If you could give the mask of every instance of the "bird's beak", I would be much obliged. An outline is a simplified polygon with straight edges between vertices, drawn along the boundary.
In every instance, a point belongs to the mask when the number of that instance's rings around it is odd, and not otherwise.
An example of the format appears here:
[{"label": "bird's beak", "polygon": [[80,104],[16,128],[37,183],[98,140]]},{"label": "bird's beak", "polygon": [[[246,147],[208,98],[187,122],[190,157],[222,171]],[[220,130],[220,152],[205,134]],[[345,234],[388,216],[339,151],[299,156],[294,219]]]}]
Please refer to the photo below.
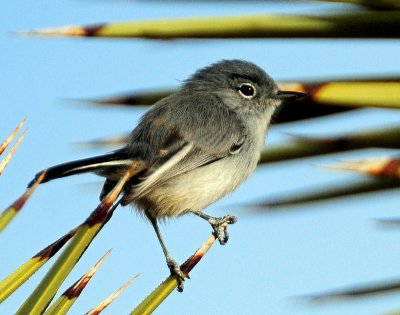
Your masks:
[{"label": "bird's beak", "polygon": [[283,91],[279,90],[276,94],[271,97],[275,99],[286,100],[293,100],[301,98],[306,96],[306,94],[301,92],[289,91]]}]

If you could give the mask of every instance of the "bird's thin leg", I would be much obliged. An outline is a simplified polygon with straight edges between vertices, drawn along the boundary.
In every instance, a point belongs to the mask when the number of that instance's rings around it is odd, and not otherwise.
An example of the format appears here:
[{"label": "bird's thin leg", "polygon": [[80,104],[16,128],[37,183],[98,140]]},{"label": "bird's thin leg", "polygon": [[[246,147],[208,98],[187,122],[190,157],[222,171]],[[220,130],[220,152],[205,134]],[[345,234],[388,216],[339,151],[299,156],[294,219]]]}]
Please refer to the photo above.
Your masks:
[{"label": "bird's thin leg", "polygon": [[171,257],[167,248],[165,244],[158,225],[157,220],[153,218],[149,218],[150,221],[156,233],[158,239],[161,246],[166,259],[167,265],[171,272],[171,274],[173,274],[177,275],[178,282],[178,286],[177,290],[182,293],[184,286],[184,276],[180,268],[180,265]]},{"label": "bird's thin leg", "polygon": [[192,210],[190,212],[204,219],[210,223],[213,229],[213,233],[214,235],[219,241],[221,245],[225,245],[227,242],[229,238],[229,234],[227,230],[227,224],[233,224],[237,222],[237,217],[232,215],[227,215],[223,217],[218,218],[210,216],[200,211]]}]

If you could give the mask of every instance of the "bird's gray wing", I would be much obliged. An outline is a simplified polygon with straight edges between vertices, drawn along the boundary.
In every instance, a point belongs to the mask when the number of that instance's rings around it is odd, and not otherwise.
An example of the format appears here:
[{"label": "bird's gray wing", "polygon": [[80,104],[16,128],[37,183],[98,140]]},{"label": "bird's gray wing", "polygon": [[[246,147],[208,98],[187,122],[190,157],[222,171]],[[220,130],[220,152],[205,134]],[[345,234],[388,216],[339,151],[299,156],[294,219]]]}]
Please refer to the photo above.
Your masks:
[{"label": "bird's gray wing", "polygon": [[184,95],[177,93],[156,104],[143,118],[141,122],[132,135],[132,143],[139,141],[148,142],[152,148],[156,148],[155,158],[145,176],[135,188],[131,200],[142,196],[173,177],[239,152],[246,138],[245,130],[236,114],[225,105],[215,95],[203,93],[193,93],[189,95]]}]

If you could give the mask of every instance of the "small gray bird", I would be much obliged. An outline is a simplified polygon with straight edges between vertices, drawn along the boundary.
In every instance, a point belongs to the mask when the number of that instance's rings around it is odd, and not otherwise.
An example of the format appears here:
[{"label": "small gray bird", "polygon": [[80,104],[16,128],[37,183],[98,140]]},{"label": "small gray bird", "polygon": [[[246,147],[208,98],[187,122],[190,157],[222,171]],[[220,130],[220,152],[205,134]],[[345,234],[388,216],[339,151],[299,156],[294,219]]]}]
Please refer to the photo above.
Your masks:
[{"label": "small gray bird", "polygon": [[[254,170],[258,162],[266,133],[274,110],[285,100],[301,97],[302,93],[280,91],[275,83],[262,69],[250,62],[239,60],[223,60],[198,71],[185,82],[179,91],[157,102],[142,118],[138,126],[133,130],[125,147],[107,154],[54,166],[48,169],[43,182],[80,173],[93,172],[106,178],[100,197],[101,200],[116,184],[133,163],[140,161],[145,164],[145,170],[130,180],[124,188],[120,202],[123,206],[132,204],[149,219],[154,228],[166,258],[167,264],[171,272],[178,275],[180,280],[180,292],[183,288],[183,275],[178,264],[172,259],[165,245],[158,226],[158,221],[167,218],[192,213],[208,221],[220,243],[225,244],[228,239],[228,234],[224,225],[236,222],[236,217],[229,215],[219,218],[212,217],[203,213],[203,209],[237,188]],[[30,184],[31,185],[37,180],[39,173]]]}]

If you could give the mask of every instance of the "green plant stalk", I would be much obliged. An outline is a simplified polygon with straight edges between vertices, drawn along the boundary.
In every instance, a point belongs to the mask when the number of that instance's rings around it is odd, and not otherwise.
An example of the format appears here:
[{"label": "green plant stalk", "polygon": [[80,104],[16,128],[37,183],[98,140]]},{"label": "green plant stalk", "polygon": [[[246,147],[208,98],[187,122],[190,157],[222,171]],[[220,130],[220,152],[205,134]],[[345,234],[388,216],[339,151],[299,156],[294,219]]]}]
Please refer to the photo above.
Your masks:
[{"label": "green plant stalk", "polygon": [[168,296],[177,287],[178,283],[176,276],[171,275],[160,284],[151,294],[146,297],[146,299],[141,302],[129,315],[147,315],[152,313]]},{"label": "green plant stalk", "polygon": [[348,13],[316,16],[310,15],[263,15],[182,19],[168,20],[156,20],[110,23],[88,26],[72,26],[34,30],[20,33],[27,35],[58,36],[102,37],[168,39],[181,38],[399,38],[400,12],[394,11],[355,11]]},{"label": "green plant stalk", "polygon": [[0,163],[0,176],[12,158],[15,153],[17,149],[20,145],[25,136],[26,136],[27,131],[26,129],[18,139],[10,151],[4,159]]},{"label": "green plant stalk", "polygon": [[[317,104],[325,106],[339,106],[359,108],[360,107],[368,107],[391,108],[400,109],[400,82],[398,78],[389,78],[386,80],[376,78],[376,81],[372,80],[365,81],[348,81],[318,82],[308,83],[294,82],[278,83],[279,87],[284,90],[292,90],[305,93],[309,96],[302,101],[292,103],[290,107],[304,107],[305,103]],[[159,90],[138,92],[131,94],[123,95],[96,100],[86,100],[91,103],[101,105],[139,106],[148,105],[152,105],[157,101],[177,91],[171,88],[170,90]]]},{"label": "green plant stalk", "polygon": [[[165,280],[149,295],[129,314],[132,315],[144,315],[151,314],[169,295],[178,285],[177,275],[171,275]],[[193,255],[180,266],[182,272],[185,278],[188,278],[189,273],[204,256],[208,251],[214,243],[216,239],[214,235],[211,235]],[[227,228],[227,224],[224,224],[224,228]]]},{"label": "green plant stalk", "polygon": [[16,215],[17,213],[14,208],[6,208],[0,215],[0,232],[4,230],[4,229],[12,220]]},{"label": "green plant stalk", "polygon": [[68,311],[75,302],[92,278],[102,264],[109,255],[111,251],[110,249],[94,266],[72,285],[47,309],[44,315],[56,315],[67,314]]},{"label": "green plant stalk", "polygon": [[[0,282],[0,303],[6,299],[9,296],[27,280],[41,267],[71,238],[75,231],[73,230],[68,233],[41,251],[11,274]],[[44,177],[45,172],[43,172],[36,183],[29,189],[0,215],[0,231],[2,231],[22,208],[35,190]]]},{"label": "green plant stalk", "polygon": [[145,167],[142,162],[139,161],[133,164],[129,170],[125,174],[118,182],[111,192],[102,200],[100,204],[90,215],[74,232],[76,232],[63,252],[50,269],[46,275],[32,293],[19,309],[16,314],[20,315],[29,314],[42,314],[49,304],[65,279],[98,233],[111,217],[114,211],[119,204],[119,201],[113,204],[123,188],[128,179]]},{"label": "green plant stalk", "polygon": [[13,131],[5,141],[1,144],[0,145],[0,155],[4,152],[10,143],[14,138],[19,131],[25,123],[26,122],[26,118],[25,117]]},{"label": "green plant stalk", "polygon": [[337,105],[355,107],[368,107],[391,108],[400,109],[400,82],[388,82],[329,82],[314,86],[310,85],[307,89],[307,85],[304,86],[304,91],[309,93],[309,96],[312,101],[319,104],[328,105]]},{"label": "green plant stalk", "polygon": [[76,301],[77,297],[70,299],[66,296],[62,295],[52,304],[44,314],[45,315],[62,315],[66,314],[74,303]]},{"label": "green plant stalk", "polygon": [[125,291],[126,287],[127,288],[138,278],[139,274],[132,278],[128,281],[116,291],[104,300],[98,305],[87,312],[85,315],[95,315],[99,314],[107,307],[117,298],[118,298],[121,293]]},{"label": "green plant stalk", "polygon": [[104,225],[104,221],[91,226],[85,224],[81,226],[66,248],[40,283],[19,309],[16,314],[20,315],[29,314],[41,314],[48,305],[65,279],[83,254],[94,238]]},{"label": "green plant stalk", "polygon": [[152,105],[156,102],[163,98],[164,98],[177,91],[176,89],[170,89],[156,90],[142,91],[134,93],[127,95],[118,95],[113,97],[109,97],[101,99],[86,100],[87,102],[92,103],[96,105],[107,105],[105,106],[114,105],[122,105],[124,106],[128,104],[131,105],[143,106],[144,105]]},{"label": "green plant stalk", "polygon": [[376,191],[395,188],[400,186],[400,180],[391,178],[382,178],[366,177],[363,181],[351,183],[351,184],[346,183],[339,186],[335,186],[331,185],[326,187],[318,187],[315,189],[310,189],[307,191],[302,190],[298,192],[286,195],[279,199],[273,199],[253,205],[261,211],[279,211],[280,207],[292,206],[296,206],[301,204],[321,201],[333,198],[342,197]]},{"label": "green plant stalk", "polygon": [[7,208],[0,214],[0,232],[4,230],[4,229],[12,220],[25,204],[35,190],[44,177],[44,176],[46,172],[44,171],[38,179],[36,183],[31,187],[19,198],[15,201]]},{"label": "green plant stalk", "polygon": [[374,296],[379,295],[390,292],[398,292],[400,289],[400,282],[398,279],[394,280],[388,280],[388,279],[379,283],[367,285],[359,285],[347,288],[326,293],[318,294],[310,297],[310,301],[319,303],[324,302],[331,302],[341,300],[348,300],[366,297],[367,296]]},{"label": "green plant stalk", "polygon": [[26,281],[40,268],[52,257],[57,253],[59,249],[63,247],[66,242],[74,235],[75,231],[76,230],[72,230],[66,234],[55,242],[48,246],[33,257],[21,266],[15,271],[7,277],[0,282],[0,303],[3,301],[9,296]]},{"label": "green plant stalk", "polygon": [[27,280],[41,267],[46,263],[48,259],[47,260],[43,260],[39,258],[32,258],[21,266],[14,272],[6,278],[0,282],[0,303],[10,296],[14,291],[18,288]]},{"label": "green plant stalk", "polygon": [[270,146],[265,150],[262,151],[260,161],[259,163],[264,163],[279,162],[294,159],[314,156],[338,152],[372,147],[389,148],[400,148],[400,128],[396,126],[391,128],[383,129],[376,129],[330,138],[310,138],[302,137],[294,138],[294,141],[282,145]]}]

